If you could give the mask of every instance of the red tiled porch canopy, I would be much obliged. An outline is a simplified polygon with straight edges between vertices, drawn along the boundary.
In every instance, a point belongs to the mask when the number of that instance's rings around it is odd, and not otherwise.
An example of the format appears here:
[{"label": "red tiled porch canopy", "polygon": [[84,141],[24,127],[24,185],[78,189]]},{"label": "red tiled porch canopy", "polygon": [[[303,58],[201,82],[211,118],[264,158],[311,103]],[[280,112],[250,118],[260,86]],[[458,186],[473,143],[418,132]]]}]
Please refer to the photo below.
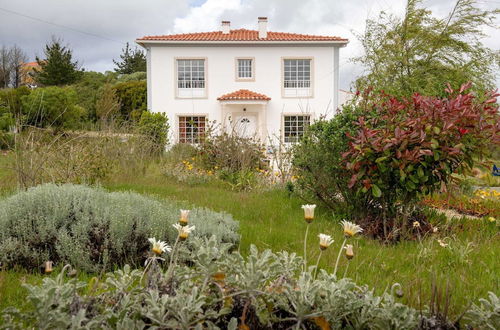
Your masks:
[{"label": "red tiled porch canopy", "polygon": [[263,94],[258,93],[245,89],[241,89],[239,90],[231,93],[225,94],[217,98],[217,100],[221,101],[242,100],[254,100],[267,101],[271,100],[271,98]]}]

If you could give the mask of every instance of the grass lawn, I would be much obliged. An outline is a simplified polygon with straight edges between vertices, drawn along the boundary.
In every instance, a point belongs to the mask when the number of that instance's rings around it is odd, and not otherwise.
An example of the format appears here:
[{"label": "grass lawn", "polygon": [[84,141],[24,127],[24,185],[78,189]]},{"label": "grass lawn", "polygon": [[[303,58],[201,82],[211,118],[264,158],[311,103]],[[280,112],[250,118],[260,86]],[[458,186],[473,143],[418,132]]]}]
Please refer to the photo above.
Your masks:
[{"label": "grass lawn", "polygon": [[[417,241],[405,242],[395,245],[388,245],[362,237],[351,239],[356,255],[347,268],[347,260],[342,256],[338,274],[353,278],[358,284],[366,284],[380,294],[396,282],[402,285],[404,293],[402,301],[417,308],[430,303],[433,282],[444,292],[449,284],[451,295],[451,313],[458,316],[471,303],[487,295],[488,290],[499,294],[499,281],[500,265],[497,257],[500,250],[499,230],[495,223],[482,220],[456,219],[451,222],[444,221],[438,224],[439,232],[430,237]],[[235,192],[218,182],[189,186],[164,177],[154,168],[145,176],[116,178],[104,187],[116,191],[130,190],[160,198],[177,199],[183,207],[200,206],[230,213],[240,222],[241,242],[240,250],[244,254],[252,243],[262,249],[287,250],[303,255],[303,242],[306,225],[303,219],[302,201],[296,197],[291,197],[283,190],[244,192]],[[332,235],[336,241],[323,255],[320,266],[331,271],[343,239],[339,220],[329,210],[318,208],[316,220],[310,225],[308,244],[308,262],[314,265],[319,252],[317,234],[324,233]],[[18,272],[0,272],[0,309],[10,305],[20,305],[25,291],[19,289],[20,282],[39,282],[42,276]],[[436,239],[443,239],[448,247],[441,247]],[[82,274],[84,278],[91,275]]]}]

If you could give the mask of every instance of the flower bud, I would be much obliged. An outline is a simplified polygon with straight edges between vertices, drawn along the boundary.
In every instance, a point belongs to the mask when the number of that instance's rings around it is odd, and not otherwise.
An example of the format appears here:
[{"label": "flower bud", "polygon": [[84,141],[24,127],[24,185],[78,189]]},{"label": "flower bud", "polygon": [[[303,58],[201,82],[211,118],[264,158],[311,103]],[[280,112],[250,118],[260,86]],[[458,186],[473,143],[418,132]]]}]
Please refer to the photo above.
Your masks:
[{"label": "flower bud", "polygon": [[53,269],[53,262],[51,261],[47,261],[44,263],[45,269],[44,267],[44,272],[45,274],[49,274],[52,273]]},{"label": "flower bud", "polygon": [[316,206],[317,205],[302,205],[302,209],[304,210],[304,218],[307,223],[311,223],[314,219],[314,210]]},{"label": "flower bud", "polygon": [[188,216],[190,211],[188,210],[180,210],[181,214],[180,216],[179,223],[182,226],[187,226],[188,224]]},{"label": "flower bud", "polygon": [[354,256],[353,247],[351,244],[347,244],[345,248],[346,249],[346,253],[345,254],[347,259],[351,260]]}]

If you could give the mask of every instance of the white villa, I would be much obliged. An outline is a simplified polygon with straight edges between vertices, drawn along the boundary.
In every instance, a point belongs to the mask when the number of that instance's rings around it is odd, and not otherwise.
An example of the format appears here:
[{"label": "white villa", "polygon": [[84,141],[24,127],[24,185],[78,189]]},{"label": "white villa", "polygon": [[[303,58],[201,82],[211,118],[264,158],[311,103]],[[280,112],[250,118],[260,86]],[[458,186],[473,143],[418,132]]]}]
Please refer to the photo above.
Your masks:
[{"label": "white villa", "polygon": [[237,29],[231,30],[229,21],[222,21],[221,31],[143,37],[135,41],[147,50],[147,63],[148,107],[152,112],[165,112],[169,119],[174,142],[187,143],[197,143],[204,133],[208,122],[214,122],[229,132],[236,132],[243,136],[260,138],[262,142],[267,142],[268,137],[280,137],[284,143],[296,142],[310,122],[323,116],[327,118],[334,114],[339,104],[339,48],[347,46],[348,40],[334,36],[321,36],[267,31],[267,17],[258,17],[258,30]]}]

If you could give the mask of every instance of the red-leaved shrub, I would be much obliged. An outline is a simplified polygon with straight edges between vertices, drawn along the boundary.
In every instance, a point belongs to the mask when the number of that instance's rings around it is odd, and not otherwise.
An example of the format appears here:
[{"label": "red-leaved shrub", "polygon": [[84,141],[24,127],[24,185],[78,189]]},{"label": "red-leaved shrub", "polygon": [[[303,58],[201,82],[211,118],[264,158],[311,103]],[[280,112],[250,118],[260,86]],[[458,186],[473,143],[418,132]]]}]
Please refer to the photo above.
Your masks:
[{"label": "red-leaved shrub", "polygon": [[500,144],[500,118],[496,101],[498,94],[491,92],[484,101],[480,101],[467,91],[471,84],[465,84],[456,92],[447,87],[448,98],[428,97],[416,94],[410,99],[399,100],[384,93],[365,93],[359,105],[363,107],[363,116],[359,118],[357,124],[359,128],[356,134],[349,136],[351,140],[347,151],[343,155],[345,166],[351,173],[349,187],[370,198],[371,214],[379,221],[383,222],[384,236],[388,236],[387,219],[393,225],[393,229],[404,229],[415,204],[421,195],[437,190],[445,191],[453,173],[460,173],[472,167],[475,159],[482,157],[491,144]]}]

